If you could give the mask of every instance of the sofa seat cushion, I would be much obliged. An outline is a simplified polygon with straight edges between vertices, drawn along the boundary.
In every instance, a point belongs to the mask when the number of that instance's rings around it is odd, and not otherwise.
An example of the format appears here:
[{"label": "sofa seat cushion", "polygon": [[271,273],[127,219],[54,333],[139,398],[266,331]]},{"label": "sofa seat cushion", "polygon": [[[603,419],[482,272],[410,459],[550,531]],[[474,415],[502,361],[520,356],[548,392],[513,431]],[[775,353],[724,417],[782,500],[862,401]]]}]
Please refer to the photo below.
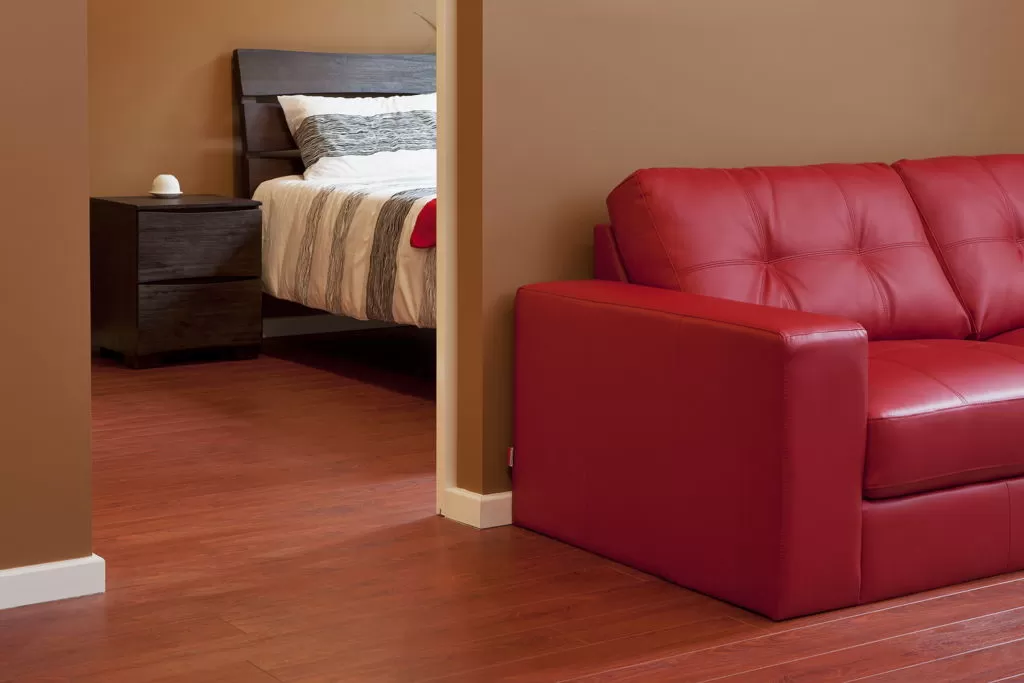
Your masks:
[{"label": "sofa seat cushion", "polygon": [[874,342],[869,345],[868,424],[864,494],[868,499],[883,499],[1024,475],[1024,348],[989,342],[949,340]]},{"label": "sofa seat cushion", "polygon": [[1024,347],[1024,328],[1005,333],[992,338],[989,341],[994,343],[1007,344]]}]

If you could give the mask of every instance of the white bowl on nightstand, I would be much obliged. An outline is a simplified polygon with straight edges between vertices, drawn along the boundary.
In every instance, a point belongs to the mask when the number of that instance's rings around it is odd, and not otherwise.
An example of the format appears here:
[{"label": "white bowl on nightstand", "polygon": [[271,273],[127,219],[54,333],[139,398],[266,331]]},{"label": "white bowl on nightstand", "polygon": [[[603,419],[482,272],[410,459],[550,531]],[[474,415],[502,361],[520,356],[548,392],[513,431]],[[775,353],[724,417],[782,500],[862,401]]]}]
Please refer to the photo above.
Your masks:
[{"label": "white bowl on nightstand", "polygon": [[167,174],[161,174],[156,177],[153,182],[150,194],[155,197],[160,198],[176,198],[182,196],[182,193],[179,181],[175,176]]}]

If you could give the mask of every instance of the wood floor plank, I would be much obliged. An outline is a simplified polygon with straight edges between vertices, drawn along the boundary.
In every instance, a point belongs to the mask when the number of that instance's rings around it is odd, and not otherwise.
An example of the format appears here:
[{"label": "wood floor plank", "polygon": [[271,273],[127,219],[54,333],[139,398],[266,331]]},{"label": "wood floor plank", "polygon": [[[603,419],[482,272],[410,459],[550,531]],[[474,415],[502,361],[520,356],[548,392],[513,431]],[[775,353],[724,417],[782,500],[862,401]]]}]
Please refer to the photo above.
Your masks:
[{"label": "wood floor plank", "polygon": [[[553,570],[547,578],[523,584],[501,584],[494,589],[478,584],[464,590],[453,590],[441,582],[420,584],[410,579],[407,592],[400,592],[380,587],[379,592],[369,593],[330,592],[318,603],[313,595],[299,602],[311,606],[308,617],[303,618],[286,594],[283,600],[271,596],[259,603],[227,608],[225,618],[245,631],[282,637],[297,630],[332,629],[366,630],[367,620],[389,623],[411,624],[426,621],[441,629],[450,624],[483,623],[496,624],[503,617],[512,618],[521,613],[530,614],[534,605],[557,599],[570,608],[581,602],[590,602],[591,597],[634,585],[633,580],[599,566],[567,573]],[[288,616],[285,621],[265,611],[276,606]],[[334,606],[330,610],[319,609],[323,604]],[[516,627],[506,621],[502,627]]]},{"label": "wood floor plank", "polygon": [[[289,683],[333,683],[337,681],[426,681],[453,671],[474,670],[491,664],[521,658],[523,652],[544,653],[557,652],[578,646],[578,642],[550,628],[541,628],[514,634],[463,643],[456,649],[449,649],[435,639],[421,639],[387,640],[378,645],[364,644],[361,648],[338,653],[338,641],[324,640],[321,634],[309,634],[303,639],[304,649],[296,653],[296,658],[304,661],[271,663],[259,662],[260,666],[282,681]],[[309,657],[311,647],[319,651],[319,658]]]},{"label": "wood floor plank", "polygon": [[[354,681],[401,674],[412,680],[422,680],[465,669],[476,669],[528,656],[532,657],[659,630],[676,630],[685,625],[717,618],[734,609],[712,600],[656,582],[637,582],[633,577],[624,576],[632,585],[574,595],[570,594],[513,607],[501,604],[509,600],[500,596],[485,610],[459,607],[457,598],[443,610],[434,609],[380,622],[387,626],[381,630],[364,620],[306,629],[288,636],[275,635],[253,660],[267,670],[286,679],[317,680],[321,672],[342,672]],[[451,652],[450,644],[459,643],[459,652]],[[443,612],[459,615],[454,620]]]},{"label": "wood floor plank", "polygon": [[[867,678],[893,670],[921,665],[1019,638],[1024,639],[1024,606],[994,614],[918,631],[904,636],[873,641],[860,646],[831,652],[814,657],[789,662],[719,679],[731,683],[756,683],[762,681],[812,682],[829,683]],[[949,659],[947,663],[939,662],[938,666],[944,670],[955,659]],[[1018,660],[1019,669],[1024,671],[1024,665]]]},{"label": "wood floor plank", "polygon": [[763,628],[767,631],[778,631],[782,626],[786,629],[799,628],[850,618],[873,612],[880,612],[919,603],[925,603],[935,599],[949,597],[956,594],[970,592],[1016,581],[1024,578],[1024,571],[1020,571],[979,579],[953,586],[940,588],[869,604],[850,607],[788,620],[780,624],[757,614],[747,613],[743,620]]},{"label": "wood floor plank", "polygon": [[740,622],[730,617],[720,617],[672,628],[634,634],[625,638],[580,646],[541,656],[531,656],[527,652],[515,660],[480,669],[465,671],[454,671],[436,680],[453,681],[497,681],[521,683],[548,683],[578,678],[592,673],[622,667],[674,654],[683,653],[741,639],[756,631],[755,627]]},{"label": "wood floor plank", "polygon": [[218,618],[200,618],[168,623],[140,623],[138,629],[117,629],[112,633],[101,630],[96,632],[78,631],[71,635],[42,639],[16,647],[1,646],[4,673],[19,681],[30,680],[43,674],[75,681],[89,677],[103,678],[116,669],[156,667],[178,660],[209,656],[217,658],[245,646],[252,639]]},{"label": "wood floor plank", "polygon": [[[963,654],[951,655],[920,665],[894,670],[883,674],[860,679],[872,683],[915,683],[923,681],[950,683],[990,683],[1024,678],[1024,635],[1014,640],[993,643]],[[1006,638],[1012,638],[1013,633],[1005,633]]]},{"label": "wood floor plank", "polygon": [[995,679],[986,683],[1006,683],[1010,681],[1019,681],[1024,680],[1024,673],[1021,674]]},{"label": "wood floor plank", "polygon": [[[1021,632],[1024,573],[778,624],[532,533],[510,527],[479,532],[434,515],[434,388],[430,371],[434,347],[415,336],[403,350],[393,345],[407,332],[388,331],[384,337],[367,335],[277,350],[254,361],[171,367],[135,372],[101,361],[94,366],[94,549],[108,561],[108,591],[106,595],[0,612],[0,681],[7,683],[313,683],[321,681],[536,681],[701,680],[737,675],[740,680],[816,680],[888,672],[871,680],[1014,680],[1021,644],[999,642]],[[390,367],[400,357],[406,368]]]},{"label": "wood floor plank", "polygon": [[753,638],[616,671],[609,671],[587,679],[588,683],[593,682],[654,680],[658,676],[681,682],[712,680],[751,670],[760,670],[794,660],[807,660],[818,655],[872,643],[955,622],[1004,611],[1009,606],[1024,605],[1024,580],[1019,579],[983,588],[860,614],[801,625],[797,622],[779,624]]},{"label": "wood floor plank", "polygon": [[250,662],[210,663],[192,658],[181,658],[152,665],[112,670],[93,676],[75,679],[75,683],[280,683],[280,681]]},{"label": "wood floor plank", "polygon": [[[253,620],[228,618],[245,631],[281,638],[297,631],[325,630],[365,632],[370,619],[395,623],[398,627],[390,627],[396,635],[428,627],[434,631],[449,629],[470,635],[493,632],[509,633],[549,625],[560,620],[569,620],[580,614],[604,614],[633,608],[626,602],[650,600],[661,592],[641,584],[623,583],[621,578],[600,568],[593,568],[584,572],[554,575],[543,583],[512,586],[496,591],[484,590],[468,591],[460,595],[438,590],[427,599],[416,601],[397,599],[392,595],[383,595],[371,600],[349,601],[348,596],[338,596],[336,604],[342,608],[327,612],[315,611],[310,619],[301,620],[296,618],[261,622],[262,628],[252,629]],[[506,602],[507,593],[522,590],[520,599]],[[528,592],[534,588],[544,588],[532,595]],[[274,600],[273,606],[285,602]]]}]

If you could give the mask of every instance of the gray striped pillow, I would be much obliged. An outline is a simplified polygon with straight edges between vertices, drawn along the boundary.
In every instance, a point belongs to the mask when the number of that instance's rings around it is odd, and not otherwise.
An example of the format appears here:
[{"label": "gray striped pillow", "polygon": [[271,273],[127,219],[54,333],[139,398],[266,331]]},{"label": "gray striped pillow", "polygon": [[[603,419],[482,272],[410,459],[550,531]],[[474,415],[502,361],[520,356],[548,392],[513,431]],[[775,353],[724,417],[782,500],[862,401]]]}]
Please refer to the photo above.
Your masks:
[{"label": "gray striped pillow", "polygon": [[321,114],[305,117],[294,136],[306,167],[311,167],[325,157],[367,156],[383,152],[392,152],[436,149],[436,113],[429,111],[407,111],[364,116],[341,114]]},{"label": "gray striped pillow", "polygon": [[375,181],[433,172],[436,161],[436,94],[379,98],[338,98],[307,96],[283,96],[279,99],[306,167],[306,177],[335,178]]}]

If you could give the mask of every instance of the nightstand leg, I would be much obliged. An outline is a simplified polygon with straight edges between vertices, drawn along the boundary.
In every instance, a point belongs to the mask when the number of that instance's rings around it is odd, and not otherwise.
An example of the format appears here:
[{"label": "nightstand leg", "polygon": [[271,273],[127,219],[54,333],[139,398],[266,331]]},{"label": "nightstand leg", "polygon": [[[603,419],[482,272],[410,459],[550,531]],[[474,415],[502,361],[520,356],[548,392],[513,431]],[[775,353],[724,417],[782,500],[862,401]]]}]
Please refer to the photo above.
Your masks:
[{"label": "nightstand leg", "polygon": [[261,351],[261,347],[258,343],[254,345],[249,345],[236,347],[231,350],[231,356],[236,360],[252,360],[258,358]]},{"label": "nightstand leg", "polygon": [[147,369],[155,367],[161,364],[161,359],[159,355],[142,355],[126,354],[124,357],[124,362],[129,368],[136,369]]}]

